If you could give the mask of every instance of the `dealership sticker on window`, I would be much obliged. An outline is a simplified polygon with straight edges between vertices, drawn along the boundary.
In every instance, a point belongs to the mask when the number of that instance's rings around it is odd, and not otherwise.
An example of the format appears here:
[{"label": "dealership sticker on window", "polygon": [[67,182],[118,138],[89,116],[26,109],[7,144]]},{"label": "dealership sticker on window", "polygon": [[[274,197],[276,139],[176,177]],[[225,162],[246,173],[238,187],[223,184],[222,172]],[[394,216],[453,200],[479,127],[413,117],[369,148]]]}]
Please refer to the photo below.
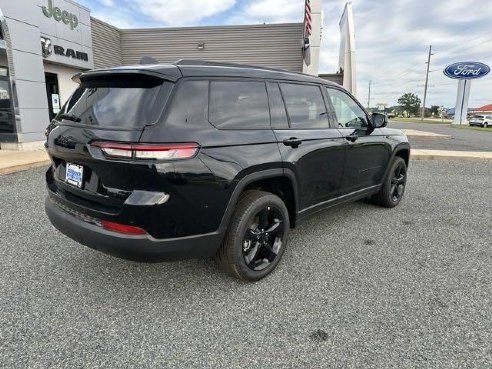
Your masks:
[{"label": "dealership sticker on window", "polygon": [[57,94],[53,94],[51,95],[52,103],[52,109],[54,114],[57,114],[60,110],[60,102],[59,95]]}]

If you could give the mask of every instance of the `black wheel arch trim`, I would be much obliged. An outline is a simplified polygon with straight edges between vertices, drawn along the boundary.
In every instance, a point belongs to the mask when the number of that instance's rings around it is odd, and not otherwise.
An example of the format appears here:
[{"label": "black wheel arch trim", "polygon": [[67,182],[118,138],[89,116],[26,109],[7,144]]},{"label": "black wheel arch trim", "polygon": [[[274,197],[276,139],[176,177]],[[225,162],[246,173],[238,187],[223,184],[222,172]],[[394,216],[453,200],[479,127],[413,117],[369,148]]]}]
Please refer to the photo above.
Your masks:
[{"label": "black wheel arch trim", "polygon": [[410,157],[410,146],[408,142],[402,142],[395,146],[393,150],[392,154],[387,166],[383,177],[382,178],[382,182],[387,176],[394,158],[396,157],[398,153],[404,150],[408,151],[408,159],[409,157],[408,163],[406,163],[408,169]]},{"label": "black wheel arch trim", "polygon": [[293,189],[295,212],[295,216],[297,213],[299,208],[298,189],[296,177],[290,169],[282,168],[275,168],[273,169],[269,169],[249,174],[240,179],[237,183],[230,198],[225,212],[222,218],[219,228],[219,233],[224,234],[226,231],[235,208],[241,194],[248,185],[254,182],[267,179],[282,177],[287,178],[291,183]]}]

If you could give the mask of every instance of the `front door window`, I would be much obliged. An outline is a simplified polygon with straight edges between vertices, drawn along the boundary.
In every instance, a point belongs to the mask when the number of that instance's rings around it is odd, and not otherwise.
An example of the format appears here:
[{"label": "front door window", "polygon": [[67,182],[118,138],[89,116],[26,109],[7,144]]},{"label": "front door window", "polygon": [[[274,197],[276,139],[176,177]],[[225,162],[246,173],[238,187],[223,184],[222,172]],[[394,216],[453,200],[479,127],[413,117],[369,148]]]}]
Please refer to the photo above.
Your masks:
[{"label": "front door window", "polygon": [[336,119],[340,128],[352,128],[359,129],[368,127],[368,124],[366,114],[362,108],[347,94],[339,90],[331,88],[327,88],[331,101],[334,108]]}]

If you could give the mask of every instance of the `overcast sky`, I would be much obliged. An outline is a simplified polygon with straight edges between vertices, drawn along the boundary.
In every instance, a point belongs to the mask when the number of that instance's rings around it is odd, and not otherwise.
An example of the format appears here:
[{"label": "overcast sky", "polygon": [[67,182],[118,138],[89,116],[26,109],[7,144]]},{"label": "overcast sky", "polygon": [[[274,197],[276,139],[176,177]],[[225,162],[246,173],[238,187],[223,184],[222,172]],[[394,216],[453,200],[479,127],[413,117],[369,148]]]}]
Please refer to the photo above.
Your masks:
[{"label": "overcast sky", "polygon": [[[372,80],[372,106],[381,101],[393,106],[404,92],[414,92],[422,98],[428,48],[432,43],[433,49],[427,106],[434,105],[454,106],[458,81],[445,77],[442,72],[445,66],[456,61],[479,61],[492,66],[492,0],[353,0],[356,40],[358,98],[367,105],[368,81]],[[94,16],[121,28],[241,24],[302,22],[304,0],[77,0],[82,4],[90,8]],[[338,67],[339,35],[338,25],[346,0],[322,0],[324,13],[323,35],[320,62],[320,72],[334,73]],[[472,82],[470,106],[477,107],[492,102],[492,73],[486,77]]]}]

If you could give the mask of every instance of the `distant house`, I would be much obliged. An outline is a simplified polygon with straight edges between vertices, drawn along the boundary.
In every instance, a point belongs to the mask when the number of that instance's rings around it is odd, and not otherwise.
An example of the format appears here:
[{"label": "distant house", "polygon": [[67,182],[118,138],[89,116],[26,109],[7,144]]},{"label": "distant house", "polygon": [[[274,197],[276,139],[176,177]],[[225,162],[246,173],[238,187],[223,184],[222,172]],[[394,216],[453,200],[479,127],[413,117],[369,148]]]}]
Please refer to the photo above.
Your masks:
[{"label": "distant house", "polygon": [[469,110],[470,113],[474,113],[475,114],[479,113],[488,114],[492,113],[492,104],[489,104],[482,106],[478,108],[472,109]]}]

